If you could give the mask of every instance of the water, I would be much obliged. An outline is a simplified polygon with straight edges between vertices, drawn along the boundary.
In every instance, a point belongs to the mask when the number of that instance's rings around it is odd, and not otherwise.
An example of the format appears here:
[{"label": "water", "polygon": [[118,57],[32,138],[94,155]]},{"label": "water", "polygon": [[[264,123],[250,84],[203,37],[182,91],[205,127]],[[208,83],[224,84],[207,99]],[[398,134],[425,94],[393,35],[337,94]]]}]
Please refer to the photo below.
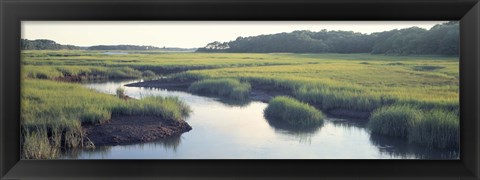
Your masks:
[{"label": "water", "polygon": [[[270,122],[263,117],[263,110],[267,107],[266,103],[256,101],[240,104],[227,104],[213,98],[199,96],[184,92],[161,89],[130,87],[124,87],[127,95],[136,98],[142,98],[148,96],[177,96],[191,107],[193,112],[186,120],[194,129],[179,136],[155,142],[127,145],[100,147],[94,150],[81,150],[74,152],[69,152],[61,158],[92,159],[458,159],[458,153],[447,150],[430,149],[406,143],[401,139],[372,135],[365,127],[366,121],[328,118],[323,126],[306,130],[292,130]],[[84,85],[87,87],[104,93],[115,94],[116,88],[136,81],[121,81],[117,82],[91,83]]]}]

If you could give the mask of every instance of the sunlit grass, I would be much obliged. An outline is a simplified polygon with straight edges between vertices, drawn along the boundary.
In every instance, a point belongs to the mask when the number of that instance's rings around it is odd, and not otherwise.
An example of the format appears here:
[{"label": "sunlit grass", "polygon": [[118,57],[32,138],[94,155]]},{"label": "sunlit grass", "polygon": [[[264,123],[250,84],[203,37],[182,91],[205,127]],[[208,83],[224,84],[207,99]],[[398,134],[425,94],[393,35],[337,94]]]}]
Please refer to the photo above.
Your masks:
[{"label": "sunlit grass", "polygon": [[[47,150],[53,148],[73,148],[81,146],[83,135],[81,124],[91,124],[104,123],[116,115],[147,115],[158,116],[162,118],[180,121],[189,114],[190,110],[188,106],[176,98],[148,97],[138,100],[133,99],[125,100],[112,95],[102,94],[86,88],[78,84],[57,82],[48,80],[34,80],[26,79],[22,81],[21,106],[21,117],[24,134],[24,141],[23,154],[25,158],[47,158],[51,157],[53,152],[58,152],[58,150]],[[45,139],[47,134],[50,145],[41,143],[47,142]],[[45,152],[36,152],[39,150],[45,150]],[[28,148],[42,148],[36,150]],[[58,142],[64,143],[58,146]],[[58,134],[58,136],[53,136],[53,134]]]},{"label": "sunlit grass", "polygon": [[265,117],[270,119],[273,121],[280,121],[294,127],[306,127],[320,125],[322,124],[325,117],[322,112],[307,104],[301,102],[293,98],[284,96],[277,96],[269,102],[268,106],[265,110]]},{"label": "sunlit grass", "polygon": [[422,112],[417,109],[416,108],[404,105],[396,105],[390,106],[380,108],[375,111],[371,116],[369,120],[368,125],[372,132],[373,133],[399,137],[406,138],[409,134],[413,127],[422,117]]},{"label": "sunlit grass", "polygon": [[457,115],[448,112],[436,110],[434,110],[425,113],[422,119],[416,123],[410,132],[408,136],[408,141],[424,145],[431,147],[448,148],[454,148],[459,146],[460,137],[459,119]]},{"label": "sunlit grass", "polygon": [[[456,128],[449,128],[458,125],[459,113],[459,64],[458,57],[427,56],[392,56],[361,54],[288,54],[224,53],[176,53],[129,51],[130,54],[107,55],[100,51],[22,51],[23,74],[24,79],[53,79],[67,75],[88,74],[92,79],[114,77],[138,77],[173,72],[186,71],[169,76],[168,81],[200,82],[190,88],[192,92],[204,91],[215,94],[223,94],[235,96],[235,93],[225,93],[230,82],[214,83],[208,79],[235,79],[240,82],[250,84],[253,89],[257,86],[266,86],[286,92],[294,98],[325,112],[338,109],[362,111],[371,113],[376,112],[391,113],[403,110],[391,110],[387,111],[386,107],[408,107],[416,110],[403,112],[404,116],[415,116],[418,112],[422,118],[417,122],[424,130],[411,128],[406,132],[394,132],[412,142],[429,146],[444,147],[456,146]],[[86,109],[81,118],[87,122],[101,122],[109,119],[114,109],[110,106],[92,107],[72,105],[69,107],[77,107]],[[83,104],[97,103],[90,99],[82,99],[81,91],[78,97],[73,97]],[[394,124],[401,124],[396,117],[390,122],[382,122],[382,129]],[[59,112],[54,105],[51,110],[44,110],[47,115]],[[435,115],[428,119],[431,113],[449,115],[445,119]],[[66,119],[62,123],[70,123]],[[370,119],[376,119],[377,114]]]},{"label": "sunlit grass", "polygon": [[219,97],[238,100],[247,99],[250,91],[251,87],[249,83],[241,82],[236,79],[207,79],[192,83],[188,89],[190,92],[199,94],[219,96]]}]

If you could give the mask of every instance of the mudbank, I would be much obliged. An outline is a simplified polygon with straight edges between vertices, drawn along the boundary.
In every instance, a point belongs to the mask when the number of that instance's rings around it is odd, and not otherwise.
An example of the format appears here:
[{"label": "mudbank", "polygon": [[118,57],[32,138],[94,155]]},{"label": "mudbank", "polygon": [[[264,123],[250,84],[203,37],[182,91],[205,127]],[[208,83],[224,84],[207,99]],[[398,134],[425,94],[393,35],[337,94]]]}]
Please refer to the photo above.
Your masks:
[{"label": "mudbank", "polygon": [[156,116],[121,116],[117,117],[114,117],[107,123],[96,125],[89,125],[84,127],[87,141],[91,141],[96,146],[115,145],[124,144],[130,144],[153,141],[184,133],[189,131],[192,129],[190,125],[184,121],[166,120]]}]

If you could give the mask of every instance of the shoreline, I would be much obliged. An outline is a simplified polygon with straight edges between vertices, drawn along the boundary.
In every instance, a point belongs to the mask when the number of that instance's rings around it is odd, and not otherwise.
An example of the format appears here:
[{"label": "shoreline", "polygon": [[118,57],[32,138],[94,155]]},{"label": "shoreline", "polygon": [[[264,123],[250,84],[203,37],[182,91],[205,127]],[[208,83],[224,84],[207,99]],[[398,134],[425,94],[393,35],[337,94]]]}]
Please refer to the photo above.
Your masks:
[{"label": "shoreline", "polygon": [[168,120],[155,116],[117,116],[112,118],[107,122],[102,124],[86,125],[82,127],[85,133],[84,140],[87,144],[87,146],[107,146],[122,145],[140,143],[155,141],[173,136],[182,134],[193,129],[187,122],[183,121]]},{"label": "shoreline", "polygon": [[[292,93],[285,90],[280,90],[264,85],[258,85],[252,84],[252,89],[249,94],[249,100],[254,101],[259,101],[267,103],[273,98],[277,96],[292,96]],[[163,81],[161,78],[156,80],[151,80],[127,84],[124,86],[131,87],[154,88],[158,88],[170,90],[184,91],[188,92],[188,87],[195,81],[177,82],[173,82]],[[332,109],[324,112],[329,116],[335,118],[345,118],[354,119],[367,120],[371,113],[366,111],[360,111],[345,109]],[[311,105],[319,109],[317,105]]]}]

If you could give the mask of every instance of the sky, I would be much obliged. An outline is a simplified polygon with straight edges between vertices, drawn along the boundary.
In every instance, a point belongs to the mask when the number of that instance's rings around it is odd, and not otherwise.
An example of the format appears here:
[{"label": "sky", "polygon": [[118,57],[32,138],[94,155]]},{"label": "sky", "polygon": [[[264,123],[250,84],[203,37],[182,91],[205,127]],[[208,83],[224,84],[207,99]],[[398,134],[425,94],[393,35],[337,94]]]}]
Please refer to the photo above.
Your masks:
[{"label": "sky", "polygon": [[429,29],[435,25],[443,23],[446,21],[22,21],[21,26],[22,34],[22,38],[31,40],[38,39],[49,39],[61,44],[67,44],[81,46],[106,45],[117,45],[121,44],[138,45],[148,45],[160,47],[170,47],[193,48],[202,47],[211,42],[216,41],[224,42],[234,40],[240,36],[244,37],[285,32],[291,32],[297,30],[321,31],[322,29],[331,30],[336,30],[351,31],[369,34],[373,32],[379,32],[416,26],[422,28]]}]

